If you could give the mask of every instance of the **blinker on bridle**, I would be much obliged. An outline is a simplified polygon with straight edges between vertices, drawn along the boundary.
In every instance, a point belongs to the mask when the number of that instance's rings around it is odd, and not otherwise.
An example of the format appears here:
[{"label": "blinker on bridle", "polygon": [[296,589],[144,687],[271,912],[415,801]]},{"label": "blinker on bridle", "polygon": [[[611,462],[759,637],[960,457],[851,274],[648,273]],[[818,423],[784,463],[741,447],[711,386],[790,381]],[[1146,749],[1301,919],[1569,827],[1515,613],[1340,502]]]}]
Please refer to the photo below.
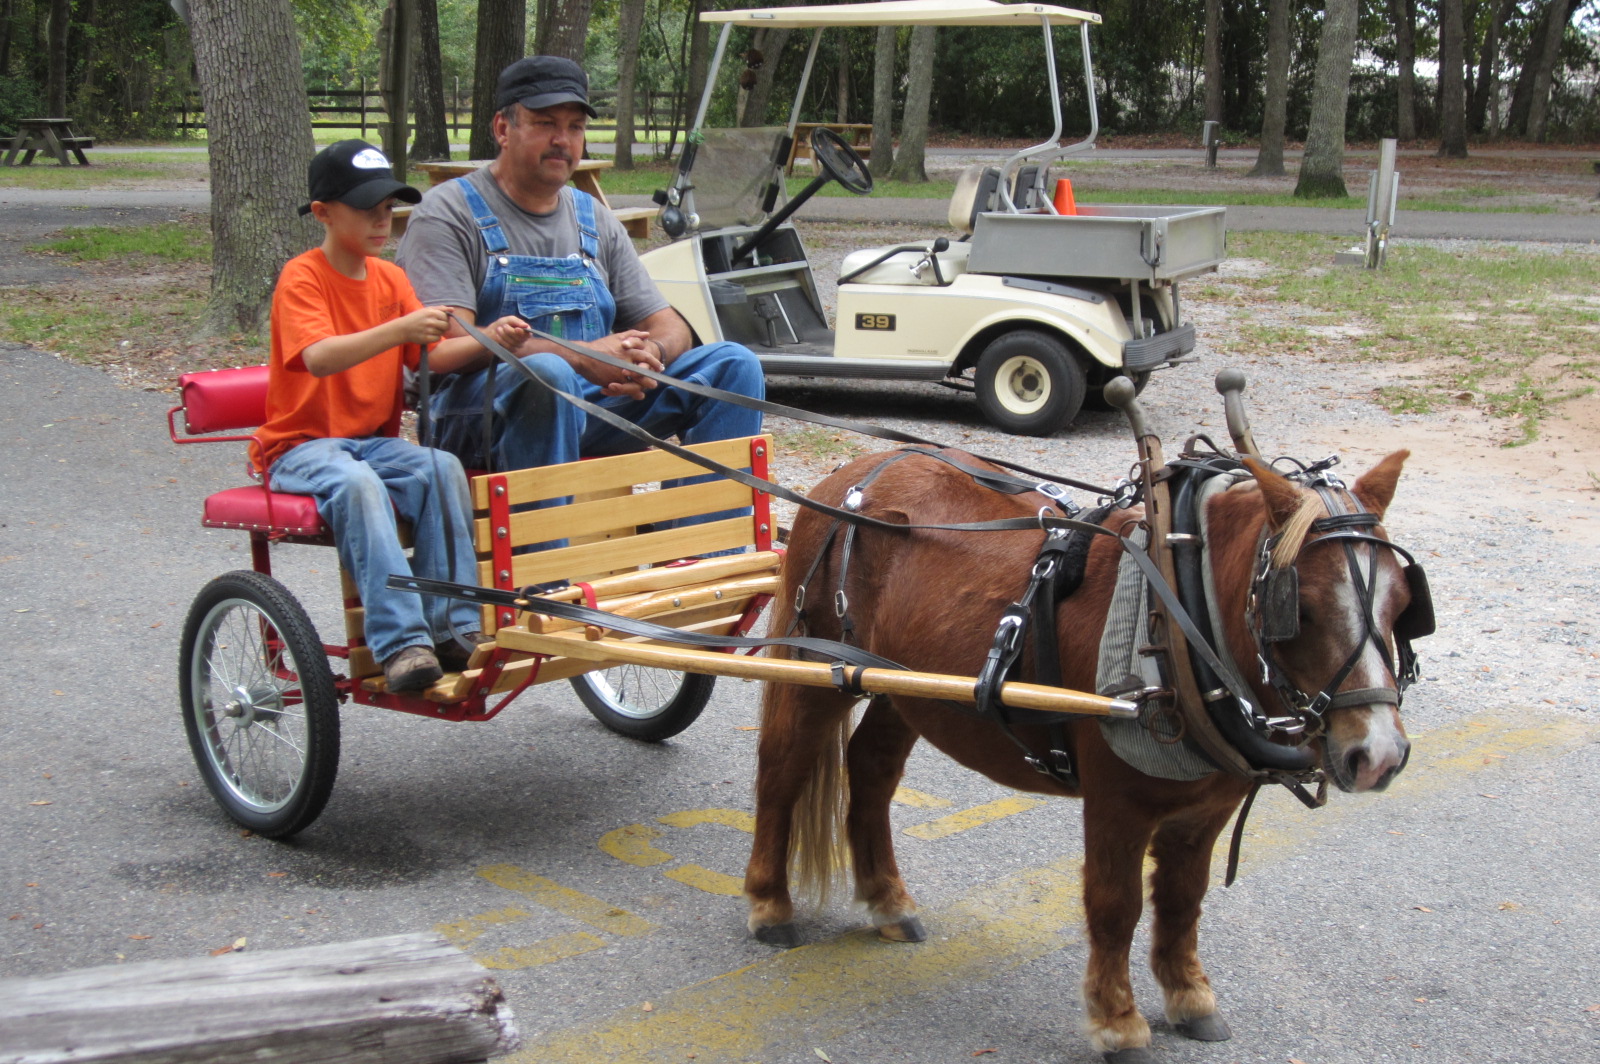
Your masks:
[{"label": "blinker on bridle", "polygon": [[[1308,483],[1322,499],[1330,515],[1301,525],[1298,544],[1283,543],[1285,535],[1296,536],[1293,518],[1278,535],[1263,535],[1247,603],[1247,615],[1256,644],[1263,682],[1272,685],[1291,715],[1275,718],[1256,712],[1255,724],[1270,733],[1311,738],[1322,732],[1324,714],[1331,710],[1373,703],[1401,706],[1404,692],[1419,676],[1412,640],[1434,633],[1436,625],[1424,569],[1409,551],[1369,531],[1380,523],[1377,515],[1363,509],[1333,474],[1321,473]],[[1363,632],[1343,664],[1317,694],[1309,696],[1290,680],[1273,651],[1273,645],[1295,639],[1300,632],[1298,558],[1308,547],[1335,542],[1343,548],[1353,588],[1359,601]],[[1391,655],[1381,636],[1373,613],[1380,547],[1391,550],[1405,560],[1401,570],[1410,594],[1408,605],[1391,627],[1396,652]],[[1362,656],[1369,642],[1377,648],[1395,686],[1339,691]],[[1362,571],[1356,547],[1367,543],[1367,572]],[[1288,557],[1274,560],[1281,543]]]}]

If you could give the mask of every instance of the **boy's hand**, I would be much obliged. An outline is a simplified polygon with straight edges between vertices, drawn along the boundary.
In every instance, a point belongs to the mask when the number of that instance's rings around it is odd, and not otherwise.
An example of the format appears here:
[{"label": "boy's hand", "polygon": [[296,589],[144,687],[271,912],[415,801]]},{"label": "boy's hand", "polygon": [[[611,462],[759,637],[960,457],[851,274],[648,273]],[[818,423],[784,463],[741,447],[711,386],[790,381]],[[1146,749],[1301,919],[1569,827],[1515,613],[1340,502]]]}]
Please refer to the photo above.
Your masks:
[{"label": "boy's hand", "polygon": [[426,307],[415,311],[399,319],[399,324],[402,331],[403,342],[417,344],[433,344],[441,338],[449,327],[449,318],[445,307]]},{"label": "boy's hand", "polygon": [[531,335],[529,327],[523,319],[515,315],[508,315],[490,324],[484,331],[503,347],[515,353],[521,345],[527,341]]}]

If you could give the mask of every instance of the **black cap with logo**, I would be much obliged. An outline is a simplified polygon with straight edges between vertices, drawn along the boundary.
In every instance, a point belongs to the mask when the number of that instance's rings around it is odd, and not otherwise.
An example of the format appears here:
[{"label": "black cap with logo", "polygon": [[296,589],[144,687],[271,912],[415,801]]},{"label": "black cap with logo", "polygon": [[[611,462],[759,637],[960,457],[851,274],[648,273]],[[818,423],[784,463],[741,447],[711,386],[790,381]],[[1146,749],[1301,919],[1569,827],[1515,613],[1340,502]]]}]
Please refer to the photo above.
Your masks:
[{"label": "black cap with logo", "polygon": [[588,79],[583,69],[572,60],[563,57],[538,55],[519,59],[504,69],[498,78],[495,109],[499,110],[517,102],[530,109],[548,108],[565,103],[575,103],[583,107],[591,118],[599,117],[588,101]]},{"label": "black cap with logo", "polygon": [[[422,200],[420,191],[395,179],[389,162],[382,152],[362,140],[352,139],[337,142],[322,150],[311,160],[308,172],[311,201],[340,202],[360,210],[370,209],[392,196],[414,205]],[[304,215],[312,210],[308,203],[299,208],[299,214]]]}]

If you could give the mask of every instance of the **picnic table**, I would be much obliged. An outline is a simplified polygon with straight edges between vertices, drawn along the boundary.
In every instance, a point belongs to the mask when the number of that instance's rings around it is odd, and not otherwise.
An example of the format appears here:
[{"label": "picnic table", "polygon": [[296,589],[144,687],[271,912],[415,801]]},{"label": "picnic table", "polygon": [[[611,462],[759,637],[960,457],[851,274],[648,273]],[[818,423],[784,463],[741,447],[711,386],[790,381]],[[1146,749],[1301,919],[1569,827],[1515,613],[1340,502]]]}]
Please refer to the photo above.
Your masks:
[{"label": "picnic table", "polygon": [[795,127],[794,136],[786,165],[785,174],[792,174],[795,162],[801,159],[810,160],[815,165],[810,140],[812,132],[819,128],[825,128],[841,135],[864,159],[869,157],[872,132],[872,123],[816,123],[798,122]]},{"label": "picnic table", "polygon": [[[602,171],[613,166],[613,161],[596,159],[579,160],[571,182],[573,186],[591,195],[616,216],[632,238],[647,238],[650,221],[657,213],[653,207],[612,208],[601,187],[599,176]],[[489,164],[493,160],[467,160],[458,162],[445,161],[416,163],[415,168],[427,174],[431,186],[468,175]],[[396,231],[403,231],[403,224],[397,224]]]},{"label": "picnic table", "polygon": [[71,165],[71,157],[75,156],[80,165],[89,165],[83,149],[93,148],[93,138],[75,134],[70,118],[44,117],[19,119],[17,133],[9,142],[4,162],[8,166],[17,165],[16,158],[19,153],[24,153],[20,165],[30,165],[35,155],[41,151],[48,152],[61,166]]}]

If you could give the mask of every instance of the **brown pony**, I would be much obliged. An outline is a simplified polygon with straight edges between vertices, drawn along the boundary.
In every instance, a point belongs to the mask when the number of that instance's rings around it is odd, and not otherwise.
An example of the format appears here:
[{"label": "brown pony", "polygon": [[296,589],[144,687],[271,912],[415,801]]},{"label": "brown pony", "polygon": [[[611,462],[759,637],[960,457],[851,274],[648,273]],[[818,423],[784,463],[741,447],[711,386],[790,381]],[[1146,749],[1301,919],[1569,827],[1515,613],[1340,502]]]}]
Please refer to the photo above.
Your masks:
[{"label": "brown pony", "polygon": [[[873,696],[852,733],[853,695],[830,689],[770,683],[765,692],[756,794],[756,828],[744,888],[750,903],[749,927],[763,942],[796,945],[789,877],[792,858],[799,887],[822,894],[838,865],[852,863],[856,894],[884,938],[917,942],[925,936],[894,858],[889,805],[913,746],[922,737],[958,762],[1010,788],[1082,798],[1085,851],[1083,886],[1090,952],[1083,987],[1088,1031],[1095,1047],[1119,1064],[1149,1060],[1150,1028],[1134,1003],[1128,970],[1131,939],[1142,911],[1142,861],[1152,856],[1152,969],[1164,992],[1166,1017],[1180,1034],[1207,1041],[1229,1037],[1197,953],[1197,929],[1215,841],[1252,784],[1222,770],[1190,782],[1148,777],[1112,753],[1095,718],[1073,717],[1068,730],[1080,786],[1072,789],[1034,771],[998,725],[934,700]],[[858,530],[842,585],[860,646],[917,670],[974,675],[986,656],[1001,611],[1023,591],[1043,532],[887,531],[868,527]],[[1360,616],[1341,548],[1300,551],[1300,634],[1274,646],[1284,669],[1300,690],[1317,691],[1350,659],[1356,663],[1338,687],[1347,693],[1395,687],[1388,666]],[[1312,492],[1258,464],[1249,464],[1255,479],[1208,502],[1215,578],[1228,647],[1252,647],[1246,608],[1260,534],[1327,511]],[[870,482],[861,512],[897,524],[937,524],[1036,514],[1051,501],[1037,494],[1001,495],[938,459],[913,457],[895,462]],[[1410,749],[1396,707],[1380,699],[1330,710],[1316,742],[1323,770],[1344,791],[1382,789],[1403,765]],[[1064,687],[1093,691],[1098,650],[1122,552],[1110,536],[1095,536],[1081,588],[1060,602],[1057,620]],[[844,535],[827,536],[831,519],[806,509],[796,520],[772,632],[790,626],[796,583],[806,578],[815,607],[806,611],[806,634],[839,638],[833,602]],[[1390,632],[1411,594],[1390,551],[1373,549],[1371,607],[1377,639],[1392,648]],[[1353,496],[1380,518],[1391,502],[1407,451],[1390,455],[1355,483]],[[836,506],[885,456],[861,458],[825,479],[811,495]],[[1047,727],[1015,729],[1035,750],[1049,750]],[[1138,508],[1112,512],[1106,527],[1119,531],[1143,516]],[[1258,706],[1282,705],[1250,666]],[[837,840],[842,815],[849,854]],[[970,464],[985,464],[960,452],[947,452]],[[824,544],[828,555],[806,576]]]}]

